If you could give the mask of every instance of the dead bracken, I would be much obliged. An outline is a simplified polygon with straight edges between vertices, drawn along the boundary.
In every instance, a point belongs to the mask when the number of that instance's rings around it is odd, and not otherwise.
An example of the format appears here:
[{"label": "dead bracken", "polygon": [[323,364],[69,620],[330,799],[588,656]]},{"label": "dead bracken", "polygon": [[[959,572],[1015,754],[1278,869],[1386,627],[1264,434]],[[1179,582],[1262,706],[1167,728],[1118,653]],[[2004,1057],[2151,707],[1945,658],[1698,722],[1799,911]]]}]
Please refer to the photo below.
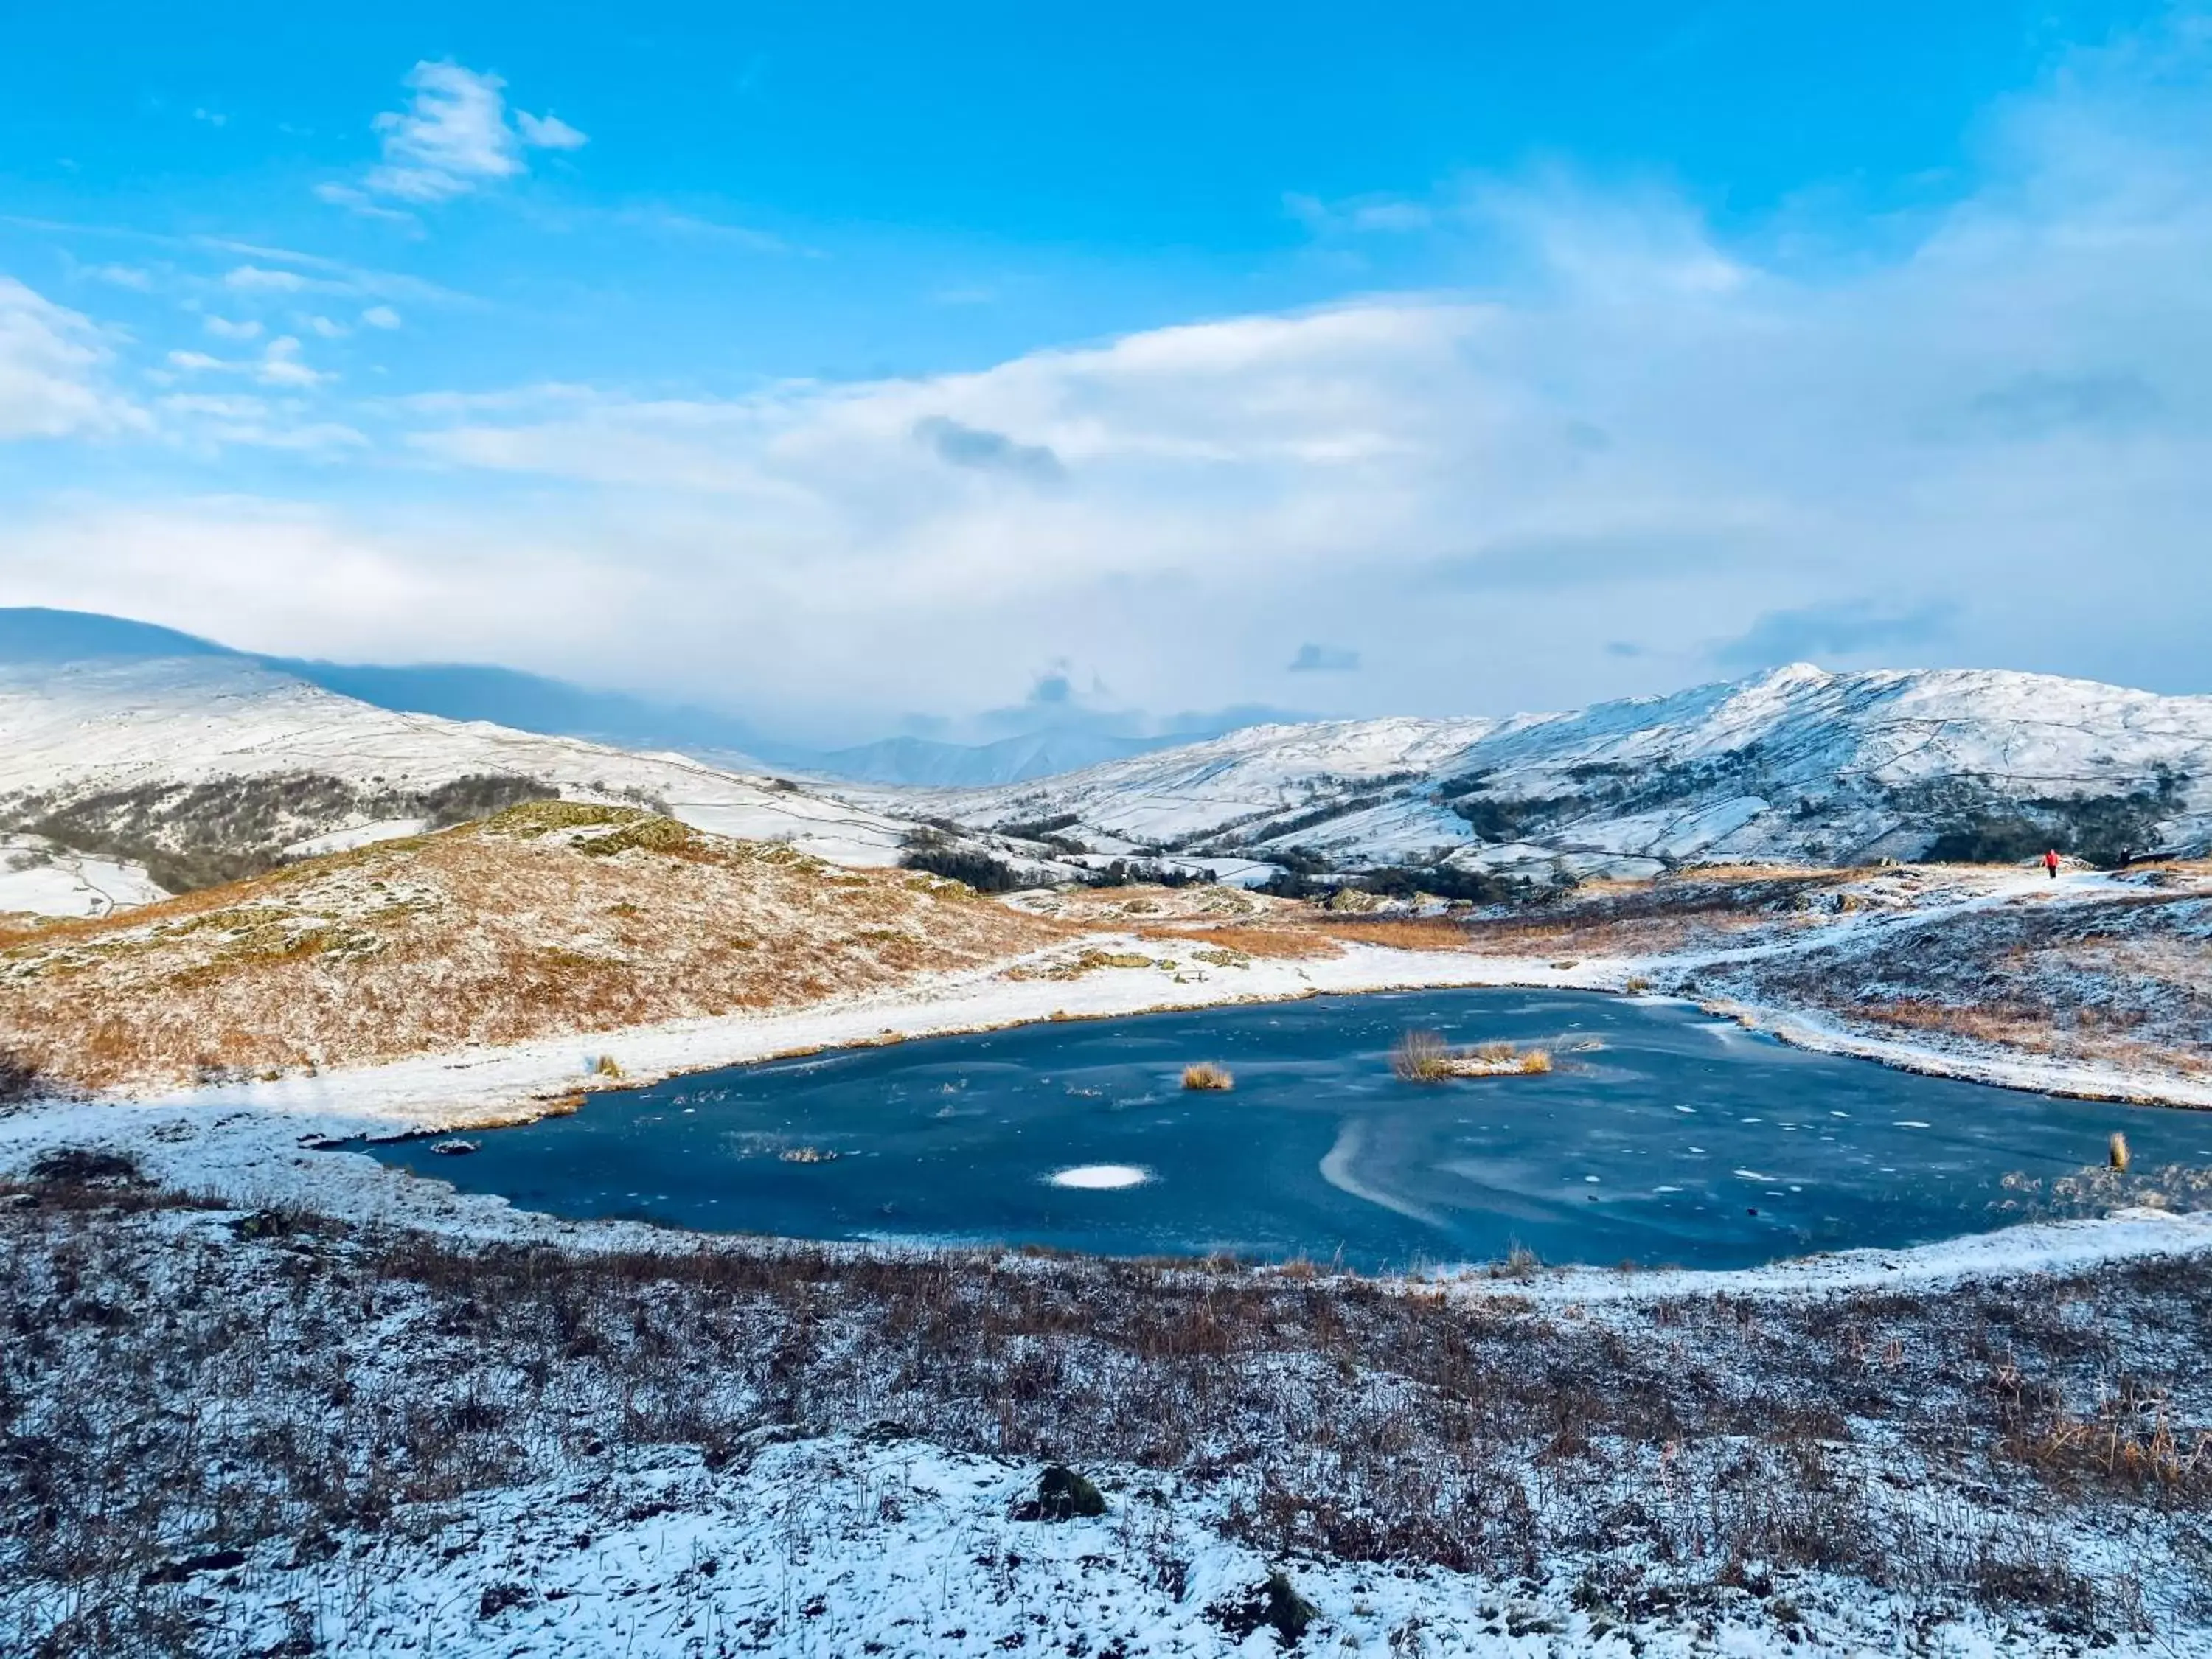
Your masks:
[{"label": "dead bracken", "polygon": [[[289,1212],[199,1214],[173,1194],[57,1176],[0,1201],[0,1295],[17,1324],[0,1353],[0,1648],[20,1652],[238,1652],[232,1613],[245,1589],[275,1584],[320,1607],[332,1647],[368,1643],[343,1585],[396,1580],[469,1534],[455,1519],[502,1502],[565,1541],[551,1553],[468,1557],[504,1613],[558,1601],[593,1537],[686,1504],[711,1514],[752,1461],[781,1443],[897,1438],[1068,1473],[1028,1489],[1152,1584],[1187,1585],[1189,1564],[1146,1557],[1147,1527],[1171,1490],[1199,1497],[1228,1539],[1273,1560],[1466,1571],[1503,1624],[1565,1634],[1564,1601],[1520,1611],[1515,1577],[1576,1583],[1576,1614],[1687,1632],[1750,1595],[1832,1627],[1856,1605],[1892,1596],[1902,1619],[1962,1606],[2083,1646],[2125,1632],[2186,1651],[2205,1627],[2194,1547],[2212,1502],[2212,1284],[2199,1258],[2158,1258],[1916,1293],[1886,1288],[1771,1295],[1751,1285],[1575,1307],[1511,1280],[1453,1285],[1263,1273],[1226,1263],[910,1253],[669,1238],[652,1252],[467,1242]],[[1320,1627],[1304,1568],[1222,1603],[1257,1624]],[[902,1487],[866,1486],[869,1524],[883,1525]]]}]

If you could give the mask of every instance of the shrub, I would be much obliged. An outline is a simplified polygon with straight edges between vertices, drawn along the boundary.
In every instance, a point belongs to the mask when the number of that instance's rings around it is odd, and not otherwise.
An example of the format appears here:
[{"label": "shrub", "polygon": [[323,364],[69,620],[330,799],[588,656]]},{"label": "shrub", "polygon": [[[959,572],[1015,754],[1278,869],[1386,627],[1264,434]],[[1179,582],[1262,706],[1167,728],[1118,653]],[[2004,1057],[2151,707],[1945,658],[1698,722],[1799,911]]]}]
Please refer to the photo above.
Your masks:
[{"label": "shrub", "polygon": [[922,872],[961,883],[981,893],[1002,893],[1037,885],[1011,865],[976,848],[958,845],[940,830],[925,826],[909,834],[900,862],[902,867]]},{"label": "shrub", "polygon": [[1200,1062],[1187,1066],[1182,1075],[1182,1086],[1187,1090],[1198,1091],[1228,1091],[1233,1088],[1233,1075],[1225,1068],[1212,1062]]},{"label": "shrub", "polygon": [[1157,885],[1171,889],[1209,883],[1212,878],[1209,873],[1155,862],[1140,862],[1115,859],[1102,868],[1092,870],[1086,878],[1087,884],[1092,887],[1109,888],[1136,884]]},{"label": "shrub", "polygon": [[135,1182],[142,1179],[141,1169],[136,1158],[126,1153],[80,1147],[61,1147],[43,1153],[32,1165],[32,1175],[39,1182],[74,1185]]},{"label": "shrub", "polygon": [[556,786],[534,778],[502,774],[480,774],[464,776],[422,793],[416,799],[420,811],[405,815],[423,817],[432,829],[445,828],[485,817],[526,804],[558,799],[560,791]]},{"label": "shrub", "polygon": [[1433,1031],[1417,1030],[1406,1032],[1392,1053],[1391,1062],[1393,1072],[1401,1081],[1429,1083],[1443,1081],[1452,1075],[1451,1054],[1440,1036]]},{"label": "shrub", "polygon": [[1361,890],[1387,897],[1408,898],[1420,894],[1486,905],[1510,902],[1527,895],[1527,884],[1511,878],[1441,865],[1382,866],[1369,872],[1354,884]]},{"label": "shrub", "polygon": [[42,1091],[42,1082],[37,1068],[28,1059],[11,1050],[0,1049],[0,1106],[32,1099]]},{"label": "shrub", "polygon": [[1097,1517],[1107,1513],[1105,1498],[1092,1481],[1063,1465],[1048,1466],[1040,1478],[1037,1499],[1024,1508],[1023,1517],[1048,1522],[1062,1522],[1079,1517]]}]

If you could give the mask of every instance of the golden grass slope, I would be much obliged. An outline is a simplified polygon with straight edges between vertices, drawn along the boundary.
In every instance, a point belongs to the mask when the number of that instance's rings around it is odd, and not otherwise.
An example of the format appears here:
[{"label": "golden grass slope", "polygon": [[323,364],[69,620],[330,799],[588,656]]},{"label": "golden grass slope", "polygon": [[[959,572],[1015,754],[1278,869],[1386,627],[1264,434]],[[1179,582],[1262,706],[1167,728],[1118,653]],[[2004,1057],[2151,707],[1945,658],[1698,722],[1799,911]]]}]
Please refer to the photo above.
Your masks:
[{"label": "golden grass slope", "polygon": [[264,877],[100,920],[0,932],[0,1045],[54,1079],[94,1088],[141,1088],[190,1082],[211,1072],[279,1073],[696,1017],[784,1009],[1005,960],[1066,935],[1066,925],[983,900],[961,884],[908,870],[843,870],[777,844],[730,841],[636,809],[549,801],[445,832],[305,862]]}]

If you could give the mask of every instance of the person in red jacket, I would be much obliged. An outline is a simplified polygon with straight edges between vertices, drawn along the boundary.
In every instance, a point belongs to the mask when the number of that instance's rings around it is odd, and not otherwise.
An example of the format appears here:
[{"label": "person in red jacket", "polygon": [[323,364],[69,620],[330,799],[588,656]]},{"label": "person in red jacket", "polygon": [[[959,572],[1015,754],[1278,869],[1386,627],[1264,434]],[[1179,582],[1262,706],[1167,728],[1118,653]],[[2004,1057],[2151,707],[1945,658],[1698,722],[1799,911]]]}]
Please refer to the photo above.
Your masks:
[{"label": "person in red jacket", "polygon": [[2060,862],[2060,854],[2054,849],[2046,850],[2042,860],[2050,878],[2055,880],[2058,872]]}]

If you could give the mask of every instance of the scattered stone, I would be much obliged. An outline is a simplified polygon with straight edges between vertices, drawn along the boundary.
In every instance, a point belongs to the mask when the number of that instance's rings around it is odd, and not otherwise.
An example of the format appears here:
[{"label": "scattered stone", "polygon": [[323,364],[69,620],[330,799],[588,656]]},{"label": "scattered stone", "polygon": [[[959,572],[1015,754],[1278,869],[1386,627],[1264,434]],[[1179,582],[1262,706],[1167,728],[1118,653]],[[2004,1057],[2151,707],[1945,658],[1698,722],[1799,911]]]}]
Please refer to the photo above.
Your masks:
[{"label": "scattered stone", "polygon": [[1021,1506],[1015,1511],[1015,1518],[1026,1521],[1063,1522],[1079,1517],[1095,1517],[1106,1514],[1106,1500],[1093,1482],[1063,1465],[1048,1465],[1040,1478],[1037,1498]]},{"label": "scattered stone", "polygon": [[1274,1629],[1280,1647],[1289,1648],[1301,1640],[1319,1613],[1318,1608],[1297,1594],[1286,1572],[1278,1569],[1257,1589],[1241,1598],[1214,1602],[1206,1608],[1206,1616],[1218,1625],[1233,1644],[1240,1644],[1255,1631],[1264,1626]]},{"label": "scattered stone", "polygon": [[166,1563],[141,1573],[140,1584],[179,1583],[201,1572],[226,1571],[243,1565],[246,1559],[244,1552],[235,1548],[222,1548],[193,1557]]},{"label": "scattered stone", "polygon": [[520,1585],[512,1583],[486,1584],[480,1595],[477,1616],[481,1620],[488,1620],[512,1608],[526,1605],[534,1599],[531,1591]]}]

